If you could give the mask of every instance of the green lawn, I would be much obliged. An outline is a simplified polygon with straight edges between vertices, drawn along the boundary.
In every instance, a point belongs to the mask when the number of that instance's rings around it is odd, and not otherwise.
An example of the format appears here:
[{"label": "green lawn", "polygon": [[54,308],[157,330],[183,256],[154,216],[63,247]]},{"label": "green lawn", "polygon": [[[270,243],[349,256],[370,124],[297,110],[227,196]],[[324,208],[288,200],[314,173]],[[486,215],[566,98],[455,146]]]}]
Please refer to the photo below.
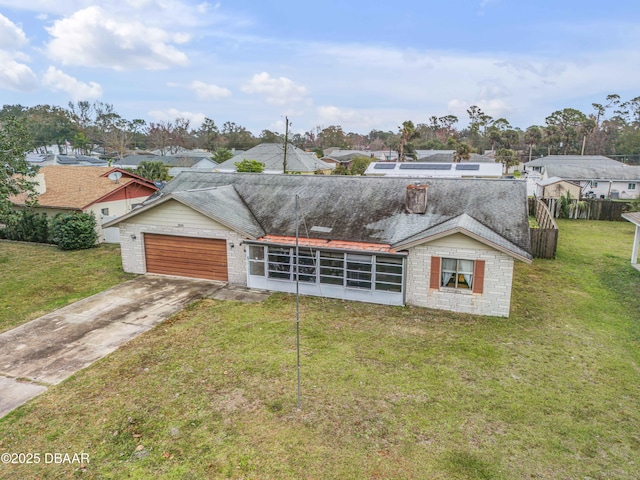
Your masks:
[{"label": "green lawn", "polygon": [[101,291],[133,277],[122,271],[119,245],[101,245],[93,249],[74,251],[63,251],[54,246],[4,241],[0,241],[0,267],[2,274],[0,278],[0,332],[7,330],[50,311]]},{"label": "green lawn", "polygon": [[0,465],[0,478],[135,478],[191,479],[214,478],[277,479],[522,479],[640,479],[640,274],[629,265],[633,230],[630,223],[562,221],[557,260],[536,260],[533,265],[518,264],[510,319],[469,316],[419,308],[385,307],[315,298],[301,298],[302,374],[302,410],[296,410],[295,297],[275,293],[262,305],[206,300],[194,305],[0,420],[0,452],[36,452],[89,453],[90,463],[84,466],[43,464],[24,466]]}]

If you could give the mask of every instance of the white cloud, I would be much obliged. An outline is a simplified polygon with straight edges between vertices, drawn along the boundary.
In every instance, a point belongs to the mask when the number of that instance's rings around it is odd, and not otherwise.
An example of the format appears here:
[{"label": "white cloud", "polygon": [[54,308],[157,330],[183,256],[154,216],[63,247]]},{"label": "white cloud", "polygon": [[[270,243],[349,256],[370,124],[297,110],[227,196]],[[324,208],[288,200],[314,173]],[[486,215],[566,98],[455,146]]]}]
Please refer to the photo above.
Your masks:
[{"label": "white cloud", "polygon": [[179,110],[174,108],[163,110],[153,110],[148,112],[149,116],[153,118],[155,121],[172,122],[172,123],[178,118],[183,118],[190,121],[190,128],[198,128],[204,122],[206,115],[202,113],[197,113]]},{"label": "white cloud", "polygon": [[343,108],[335,106],[319,106],[316,111],[317,119],[316,123],[324,127],[332,125],[340,125],[345,132],[355,130],[367,132],[374,128],[378,129],[383,128],[384,124],[391,118],[407,118],[406,114],[395,111],[391,112],[382,110],[370,110]]},{"label": "white cloud", "polygon": [[24,46],[28,43],[24,31],[6,17],[0,14],[0,49],[7,49],[20,48]]},{"label": "white cloud", "polygon": [[0,88],[16,91],[33,91],[37,86],[37,80],[36,76],[29,66],[22,62],[29,61],[28,56],[19,50],[28,45],[28,40],[22,28],[18,26],[2,14],[0,14],[0,66]]},{"label": "white cloud", "polygon": [[285,77],[273,78],[266,72],[254,75],[249,83],[241,87],[242,91],[249,94],[259,94],[265,96],[267,102],[273,105],[283,106],[308,101],[308,91],[306,87],[296,84],[290,79]]},{"label": "white cloud", "polygon": [[185,42],[184,34],[171,34],[161,29],[147,26],[141,22],[114,17],[107,11],[97,6],[93,6],[76,12],[70,16],[57,21],[46,30],[54,38],[47,44],[47,50],[51,58],[67,65],[97,66],[123,70],[139,68],[151,70],[164,69],[173,66],[186,66],[189,62],[187,56],[171,44]]},{"label": "white cloud", "polygon": [[62,91],[68,93],[71,101],[77,101],[93,100],[102,97],[102,88],[98,83],[94,82],[84,83],[61,71],[52,66],[50,66],[44,76],[43,81],[44,85],[48,86],[55,91]]},{"label": "white cloud", "polygon": [[17,10],[24,10],[34,12],[39,18],[71,16],[79,10],[89,7],[93,4],[98,4],[105,11],[110,12],[113,17],[124,19],[141,19],[145,25],[164,28],[187,27],[195,27],[224,21],[224,17],[216,12],[208,2],[196,3],[190,0],[102,0],[98,2],[94,0],[0,0],[0,6],[5,6]]},{"label": "white cloud", "polygon": [[34,90],[37,86],[37,79],[35,74],[27,65],[17,62],[9,55],[6,52],[0,51],[0,63],[2,67],[0,70],[0,88],[25,92]]},{"label": "white cloud", "polygon": [[218,86],[214,84],[208,84],[201,81],[193,81],[189,86],[190,89],[194,91],[199,99],[204,100],[218,100],[230,97],[232,93],[229,89]]}]

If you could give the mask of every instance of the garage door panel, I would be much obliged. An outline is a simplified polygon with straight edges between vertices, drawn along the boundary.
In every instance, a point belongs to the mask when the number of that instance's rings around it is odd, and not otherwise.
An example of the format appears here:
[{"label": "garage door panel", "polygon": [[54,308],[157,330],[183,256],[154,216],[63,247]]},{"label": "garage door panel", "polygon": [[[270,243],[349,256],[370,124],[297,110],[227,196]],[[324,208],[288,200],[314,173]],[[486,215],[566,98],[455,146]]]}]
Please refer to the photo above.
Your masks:
[{"label": "garage door panel", "polygon": [[226,239],[210,239],[149,234],[144,234],[145,246],[145,256],[147,268],[147,272],[152,273],[183,276],[216,280],[227,281],[228,277]]}]

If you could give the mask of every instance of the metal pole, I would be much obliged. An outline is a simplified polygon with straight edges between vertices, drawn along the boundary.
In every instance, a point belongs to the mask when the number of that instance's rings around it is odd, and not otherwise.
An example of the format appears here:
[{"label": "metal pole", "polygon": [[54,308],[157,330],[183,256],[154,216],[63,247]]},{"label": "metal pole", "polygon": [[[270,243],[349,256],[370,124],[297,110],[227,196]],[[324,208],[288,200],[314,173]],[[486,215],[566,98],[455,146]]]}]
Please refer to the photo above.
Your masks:
[{"label": "metal pole", "polygon": [[[285,117],[285,134],[284,147],[283,168],[283,173],[286,174],[287,172],[287,154],[288,138],[288,134],[289,124],[288,117]],[[296,200],[297,202],[297,198],[296,196]]]},{"label": "metal pole", "polygon": [[299,309],[299,203],[299,198],[296,193],[295,198],[296,233],[295,273],[296,285],[296,335],[297,357],[297,408],[301,409],[300,364],[300,332]]}]

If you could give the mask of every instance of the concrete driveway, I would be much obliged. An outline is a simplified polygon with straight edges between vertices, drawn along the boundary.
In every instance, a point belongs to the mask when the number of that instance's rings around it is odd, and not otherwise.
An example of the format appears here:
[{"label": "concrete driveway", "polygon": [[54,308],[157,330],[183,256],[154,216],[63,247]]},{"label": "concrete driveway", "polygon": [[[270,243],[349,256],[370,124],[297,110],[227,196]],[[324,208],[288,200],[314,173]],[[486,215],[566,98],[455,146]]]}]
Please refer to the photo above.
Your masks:
[{"label": "concrete driveway", "polygon": [[77,371],[110,353],[134,337],[152,328],[196,299],[215,295],[216,291],[225,291],[225,283],[199,280],[147,275],[142,276],[38,318],[12,330],[0,334],[0,417],[46,390],[47,386],[59,383]]}]

